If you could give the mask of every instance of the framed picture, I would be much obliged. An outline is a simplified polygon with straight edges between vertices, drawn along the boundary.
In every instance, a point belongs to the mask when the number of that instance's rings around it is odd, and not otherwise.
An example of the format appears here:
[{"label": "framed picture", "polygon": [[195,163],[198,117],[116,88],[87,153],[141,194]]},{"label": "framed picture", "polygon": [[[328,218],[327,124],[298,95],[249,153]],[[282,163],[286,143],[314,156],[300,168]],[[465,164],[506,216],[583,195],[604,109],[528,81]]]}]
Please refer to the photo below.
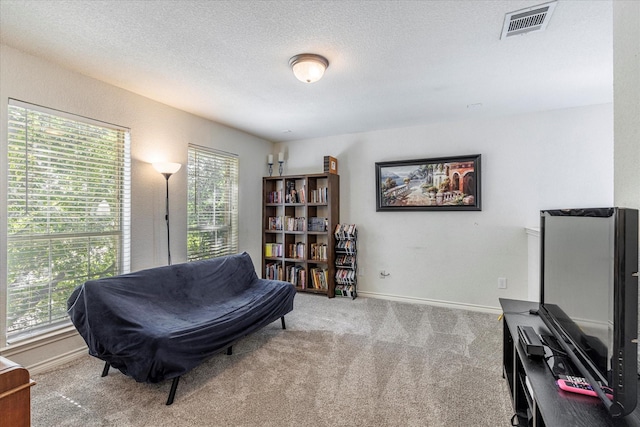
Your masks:
[{"label": "framed picture", "polygon": [[481,210],[481,154],[412,160],[379,162],[375,163],[376,171],[376,211],[425,210],[466,210],[477,211]]}]

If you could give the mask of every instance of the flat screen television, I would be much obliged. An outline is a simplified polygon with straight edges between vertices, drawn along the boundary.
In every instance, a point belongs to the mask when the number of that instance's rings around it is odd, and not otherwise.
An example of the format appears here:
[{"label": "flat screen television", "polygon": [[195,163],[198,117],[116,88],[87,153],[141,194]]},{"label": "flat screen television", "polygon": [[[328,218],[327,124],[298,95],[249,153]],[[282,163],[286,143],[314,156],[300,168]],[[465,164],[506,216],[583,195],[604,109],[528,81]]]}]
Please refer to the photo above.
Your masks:
[{"label": "flat screen television", "polygon": [[[541,294],[539,314],[578,370],[590,383],[613,417],[619,417],[631,413],[637,405],[638,370],[637,336],[638,320],[638,210],[622,208],[594,208],[586,209],[541,210]],[[606,394],[602,387],[610,388]]]}]

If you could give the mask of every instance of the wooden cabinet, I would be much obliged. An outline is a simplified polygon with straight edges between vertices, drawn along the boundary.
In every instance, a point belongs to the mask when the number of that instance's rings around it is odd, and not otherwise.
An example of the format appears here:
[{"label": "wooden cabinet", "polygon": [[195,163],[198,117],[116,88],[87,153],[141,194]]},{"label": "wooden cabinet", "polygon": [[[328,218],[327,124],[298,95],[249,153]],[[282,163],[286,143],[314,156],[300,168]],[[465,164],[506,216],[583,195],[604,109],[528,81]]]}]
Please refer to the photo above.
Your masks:
[{"label": "wooden cabinet", "polygon": [[326,294],[329,298],[335,296],[335,243],[334,230],[339,221],[339,176],[335,174],[321,174],[295,175],[263,178],[262,243],[263,247],[262,266],[262,277],[271,279],[284,280],[293,283],[298,291]]},{"label": "wooden cabinet", "polygon": [[30,379],[29,373],[26,369],[15,363],[5,358],[0,357],[0,424],[15,427],[25,427],[30,426],[31,422],[30,407],[30,387],[36,383]]}]

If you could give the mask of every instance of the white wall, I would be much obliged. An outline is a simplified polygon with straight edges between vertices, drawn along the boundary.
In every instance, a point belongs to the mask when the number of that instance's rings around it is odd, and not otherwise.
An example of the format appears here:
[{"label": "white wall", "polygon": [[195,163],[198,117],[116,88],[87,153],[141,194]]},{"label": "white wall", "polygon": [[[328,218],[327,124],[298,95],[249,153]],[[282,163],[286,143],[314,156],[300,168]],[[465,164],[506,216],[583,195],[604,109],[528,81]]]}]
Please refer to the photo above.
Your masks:
[{"label": "white wall", "polygon": [[[612,105],[608,104],[480,121],[478,120],[346,135],[278,144],[277,150],[287,152],[286,174],[321,172],[323,155],[338,157],[341,180],[341,222],[357,223],[359,228],[359,264],[364,273],[358,280],[362,295],[377,295],[495,308],[499,297],[527,299],[527,237],[525,227],[538,225],[540,208],[607,206],[613,204],[613,126]],[[482,212],[375,212],[375,162],[472,154],[482,154]],[[508,278],[508,289],[497,290],[498,277]],[[392,274],[385,279],[378,278],[380,269]]]},{"label": "white wall", "polygon": [[[166,225],[164,220],[165,198],[165,178],[152,168],[150,162],[162,160],[187,164],[187,144],[192,143],[238,154],[240,166],[240,191],[239,210],[241,227],[239,236],[240,250],[249,252],[256,265],[260,266],[261,246],[260,234],[261,214],[261,178],[266,172],[265,161],[267,154],[272,152],[273,143],[164,105],[66,69],[16,50],[0,44],[0,123],[6,123],[8,98],[13,98],[131,128],[132,150],[132,228],[131,267],[135,270],[166,264]],[[186,168],[184,167],[169,180],[170,189],[172,262],[176,263],[186,261]],[[32,366],[64,350],[39,347],[31,353],[15,354],[20,349],[2,350],[4,343],[0,342],[0,352],[27,366]],[[1,163],[0,168],[0,200],[6,200],[6,164],[7,134],[4,130],[0,136]],[[6,278],[6,218],[0,216],[0,277]],[[5,301],[0,300],[0,329],[5,330],[4,313]],[[60,347],[68,349],[80,342],[76,339],[73,344],[58,343]],[[6,281],[2,278],[1,286],[6,287]]]},{"label": "white wall", "polygon": [[614,1],[613,5],[614,29],[614,100],[615,122],[615,203],[620,206],[640,209],[640,1]]}]

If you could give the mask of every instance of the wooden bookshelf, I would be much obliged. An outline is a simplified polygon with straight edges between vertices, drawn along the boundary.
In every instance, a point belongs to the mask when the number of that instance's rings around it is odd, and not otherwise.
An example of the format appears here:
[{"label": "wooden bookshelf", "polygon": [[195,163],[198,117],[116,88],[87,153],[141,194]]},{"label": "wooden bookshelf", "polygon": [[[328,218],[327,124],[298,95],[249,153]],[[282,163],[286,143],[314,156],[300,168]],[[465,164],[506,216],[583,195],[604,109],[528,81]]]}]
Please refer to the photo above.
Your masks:
[{"label": "wooden bookshelf", "polygon": [[331,298],[335,296],[335,248],[336,244],[334,230],[339,221],[339,175],[330,173],[317,174],[263,177],[262,246],[263,250],[262,263],[262,277],[292,282],[298,291],[325,294]]}]

